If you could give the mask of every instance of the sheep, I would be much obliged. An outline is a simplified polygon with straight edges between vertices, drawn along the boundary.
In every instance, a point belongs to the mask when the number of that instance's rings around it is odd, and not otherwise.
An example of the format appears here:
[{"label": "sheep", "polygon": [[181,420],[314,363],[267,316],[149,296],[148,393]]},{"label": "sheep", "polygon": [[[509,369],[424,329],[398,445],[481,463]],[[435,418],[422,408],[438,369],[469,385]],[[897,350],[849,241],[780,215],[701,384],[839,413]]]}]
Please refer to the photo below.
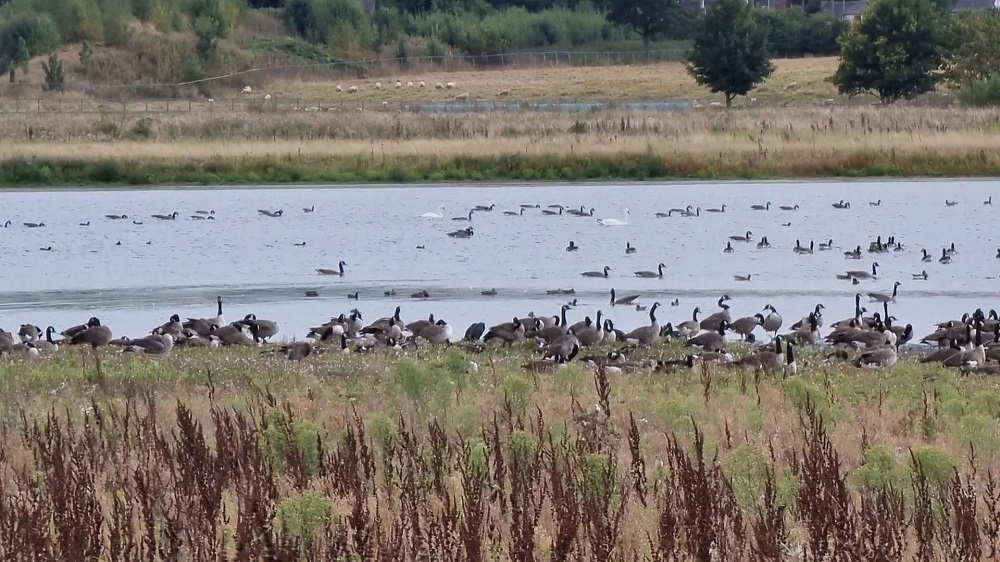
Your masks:
[{"label": "sheep", "polygon": [[418,85],[420,88],[424,88],[426,85],[424,81],[420,81]]},{"label": "sheep", "polygon": [[798,83],[793,81],[785,85],[784,88],[786,91],[795,89],[798,87]]},{"label": "sheep", "polygon": [[264,96],[264,100],[267,101],[271,100],[272,97],[271,94],[267,94]]},{"label": "sheep", "polygon": [[374,89],[380,90],[382,89],[382,85],[381,82],[376,82],[374,86],[376,88]]},{"label": "sheep", "polygon": [[250,86],[248,85],[243,88],[241,93],[244,94],[248,94],[252,93],[252,90]]},{"label": "sheep", "polygon": [[382,101],[381,104],[384,110],[385,109],[388,107],[389,104],[388,101]]},{"label": "sheep", "polygon": [[714,101],[713,101],[709,103],[709,107],[718,108],[724,107],[723,106],[722,102]]},{"label": "sheep", "polygon": [[402,83],[401,82],[397,80],[394,87],[396,89],[398,89],[402,87]]},{"label": "sheep", "polygon": [[337,85],[335,89],[336,89],[337,92],[343,92],[343,88],[339,85]]},{"label": "sheep", "polygon": [[441,90],[439,89],[444,89],[444,85],[439,82],[435,84],[435,89]]},{"label": "sheep", "polygon": [[510,96],[510,90],[508,87],[507,89],[503,89],[499,91],[497,95],[500,97]]},{"label": "sheep", "polygon": [[348,93],[355,93],[359,91],[359,90],[358,86],[350,86],[347,90]]},{"label": "sheep", "polygon": [[830,98],[823,100],[823,105],[830,106],[828,105],[833,105],[835,104],[835,100],[831,98]]},{"label": "sheep", "polygon": [[459,94],[458,94],[453,98],[456,100],[468,100],[469,96],[469,92],[464,92]]},{"label": "sheep", "polygon": [[407,83],[407,87],[410,88],[412,88],[414,84],[412,81],[408,81]]},{"label": "sheep", "polygon": [[454,82],[447,82],[445,85],[447,89],[452,89],[456,88],[456,83]]}]

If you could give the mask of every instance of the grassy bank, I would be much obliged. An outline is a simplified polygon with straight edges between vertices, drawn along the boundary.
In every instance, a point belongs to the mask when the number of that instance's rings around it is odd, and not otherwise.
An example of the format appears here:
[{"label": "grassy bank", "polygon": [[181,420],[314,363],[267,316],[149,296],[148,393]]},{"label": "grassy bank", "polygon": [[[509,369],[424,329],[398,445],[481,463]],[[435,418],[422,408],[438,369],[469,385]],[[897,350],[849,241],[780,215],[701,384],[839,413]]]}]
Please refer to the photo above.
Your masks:
[{"label": "grassy bank", "polygon": [[[574,364],[553,374],[531,374],[520,367],[529,354],[523,350],[466,356],[461,350],[424,350],[414,357],[321,355],[298,365],[250,350],[180,351],[160,360],[108,354],[100,377],[73,352],[34,360],[0,357],[0,374],[5,382],[0,465],[0,527],[26,531],[0,534],[0,551],[100,560],[165,559],[420,559],[426,551],[436,560],[711,559],[710,550],[727,560],[825,559],[825,551],[850,560],[982,559],[996,546],[1000,419],[996,380],[902,362],[890,372],[861,372],[804,349],[799,356],[801,375],[789,378],[706,366],[672,375],[606,375]],[[685,351],[668,346],[635,357],[680,357]]]},{"label": "grassy bank", "polygon": [[413,182],[417,181],[735,178],[781,178],[851,176],[994,176],[1000,174],[1000,111],[921,107],[817,107],[650,113],[611,110],[583,114],[516,112],[463,115],[383,112],[314,112],[180,115],[135,119],[70,113],[61,119],[14,116],[0,124],[0,183],[7,185],[143,184],[164,183]]}]

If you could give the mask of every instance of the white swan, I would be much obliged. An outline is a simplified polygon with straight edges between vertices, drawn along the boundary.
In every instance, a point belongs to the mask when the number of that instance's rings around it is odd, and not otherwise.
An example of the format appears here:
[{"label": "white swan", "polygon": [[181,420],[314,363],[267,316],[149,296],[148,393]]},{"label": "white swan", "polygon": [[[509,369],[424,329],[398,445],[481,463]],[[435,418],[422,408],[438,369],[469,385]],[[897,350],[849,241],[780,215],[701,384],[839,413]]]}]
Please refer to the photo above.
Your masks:
[{"label": "white swan", "polygon": [[432,212],[427,212],[420,215],[421,218],[443,218],[443,214],[445,209],[444,205],[440,205],[439,208],[441,210],[441,214],[436,213]]},{"label": "white swan", "polygon": [[625,218],[623,222],[616,219],[598,219],[598,223],[603,226],[623,226],[628,224],[628,219],[630,212],[628,208],[625,208],[624,211]]}]

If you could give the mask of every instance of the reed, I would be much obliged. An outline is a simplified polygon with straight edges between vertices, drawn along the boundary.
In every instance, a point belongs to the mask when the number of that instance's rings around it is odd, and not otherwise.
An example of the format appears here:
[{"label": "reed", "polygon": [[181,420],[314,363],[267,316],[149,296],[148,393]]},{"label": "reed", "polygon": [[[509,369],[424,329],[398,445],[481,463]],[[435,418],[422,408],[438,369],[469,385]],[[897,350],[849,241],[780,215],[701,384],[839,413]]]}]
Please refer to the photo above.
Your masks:
[{"label": "reed", "polygon": [[[421,351],[416,358],[316,356],[299,365],[253,351],[182,352],[154,361],[108,353],[100,378],[70,354],[36,360],[0,358],[0,374],[7,383],[0,436],[0,552],[3,558],[118,560],[374,559],[383,560],[598,560],[979,559],[995,554],[1000,518],[998,418],[994,382],[903,362],[889,373],[860,373],[806,352],[800,358],[801,376],[784,379],[712,368],[673,376],[609,375],[573,365],[550,375],[527,376],[518,368],[530,350],[499,351],[473,357],[482,367],[470,372],[467,355],[455,349]],[[414,369],[426,371],[428,385],[408,387]],[[665,346],[656,356],[677,356],[683,350]]]},{"label": "reed", "polygon": [[384,182],[523,179],[761,178],[843,176],[985,176],[1000,173],[1000,110],[898,106],[898,107],[809,107],[652,113],[612,110],[583,114],[518,112],[467,115],[379,112],[184,113],[155,120],[68,114],[62,118],[13,116],[0,126],[0,182],[9,185],[103,183],[231,183],[317,181],[342,182]]}]

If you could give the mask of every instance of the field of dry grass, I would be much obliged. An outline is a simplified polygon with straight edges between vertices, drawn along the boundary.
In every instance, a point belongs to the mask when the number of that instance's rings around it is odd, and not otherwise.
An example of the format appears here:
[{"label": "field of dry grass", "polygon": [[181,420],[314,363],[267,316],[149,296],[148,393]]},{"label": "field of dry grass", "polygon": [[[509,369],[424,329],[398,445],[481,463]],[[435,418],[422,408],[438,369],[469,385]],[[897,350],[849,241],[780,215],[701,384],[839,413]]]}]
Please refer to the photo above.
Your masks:
[{"label": "field of dry grass", "polygon": [[[469,355],[455,348],[445,352],[426,349],[407,359],[386,355],[313,355],[300,365],[252,350],[178,351],[161,360],[107,353],[99,376],[72,351],[40,359],[0,358],[0,376],[5,381],[0,444],[0,556],[100,560],[254,559],[475,560],[821,560],[830,552],[842,560],[983,559],[1000,543],[997,381],[904,362],[889,372],[861,372],[804,349],[799,356],[800,376],[788,377],[706,366],[670,375],[610,375],[574,364],[554,373],[529,373],[520,367],[530,352],[491,351]],[[681,357],[685,351],[668,345],[650,354],[656,357]]]}]

